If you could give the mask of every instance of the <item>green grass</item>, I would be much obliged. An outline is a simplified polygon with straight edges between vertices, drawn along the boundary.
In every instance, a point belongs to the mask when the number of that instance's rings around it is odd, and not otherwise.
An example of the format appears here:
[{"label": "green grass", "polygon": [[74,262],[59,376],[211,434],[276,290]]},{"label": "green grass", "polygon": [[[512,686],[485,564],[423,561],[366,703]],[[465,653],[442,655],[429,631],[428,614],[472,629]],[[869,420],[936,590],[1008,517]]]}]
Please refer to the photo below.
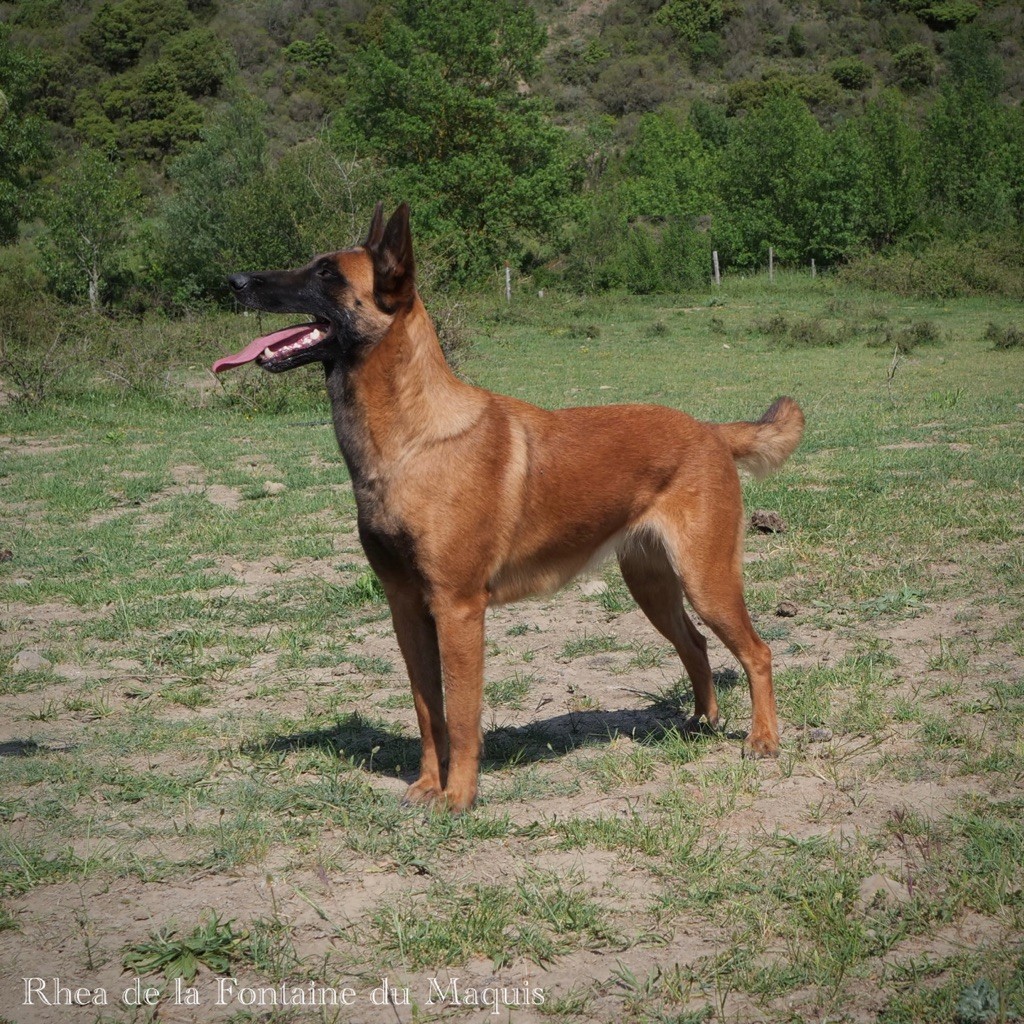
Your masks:
[{"label": "green grass", "polygon": [[[420,759],[414,711],[383,595],[354,535],[354,502],[312,370],[269,381],[244,371],[201,408],[158,386],[123,393],[87,374],[39,407],[0,406],[0,546],[13,554],[0,568],[0,956],[15,969],[60,973],[50,955],[53,906],[77,907],[61,941],[86,984],[106,961],[160,980],[192,963],[200,986],[224,968],[263,983],[295,978],[354,985],[364,1002],[385,973],[426,1006],[426,977],[443,970],[473,984],[527,977],[545,992],[545,1019],[650,1021],[875,1019],[900,1024],[979,1015],[1007,1023],[1024,1015],[1024,832],[1024,608],[1020,521],[1024,350],[1003,340],[1019,312],[1002,302],[927,303],[780,273],[776,281],[729,279],[718,294],[650,297],[519,296],[515,304],[475,298],[468,307],[475,345],[463,368],[477,383],[549,406],[653,400],[717,420],[758,416],[778,393],[794,394],[807,412],[807,437],[781,475],[744,485],[747,507],[778,510],[788,531],[747,537],[746,590],[755,625],[773,649],[784,748],[777,762],[743,761],[739,745],[750,715],[746,683],[729,655],[711,642],[724,728],[712,734],[680,731],[693,701],[675,653],[644,621],[613,567],[596,597],[568,593],[493,614],[489,630],[481,806],[459,819],[402,807],[398,798]],[[15,672],[22,650],[39,652],[51,667]],[[776,618],[780,600],[796,603],[795,617]]]}]

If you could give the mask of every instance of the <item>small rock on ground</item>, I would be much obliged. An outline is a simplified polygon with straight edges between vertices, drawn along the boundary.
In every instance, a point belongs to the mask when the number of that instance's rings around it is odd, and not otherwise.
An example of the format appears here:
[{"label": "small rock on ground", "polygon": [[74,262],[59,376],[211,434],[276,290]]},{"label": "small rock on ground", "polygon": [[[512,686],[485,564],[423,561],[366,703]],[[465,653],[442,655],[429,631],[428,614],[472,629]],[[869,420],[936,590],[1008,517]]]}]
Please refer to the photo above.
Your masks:
[{"label": "small rock on ground", "polygon": [[774,510],[755,510],[751,515],[750,524],[753,529],[765,533],[781,533],[786,531],[786,525],[780,514]]},{"label": "small rock on ground", "polygon": [[44,671],[52,667],[52,663],[37,651],[31,650],[24,650],[17,655],[13,662],[12,668],[14,672]]}]

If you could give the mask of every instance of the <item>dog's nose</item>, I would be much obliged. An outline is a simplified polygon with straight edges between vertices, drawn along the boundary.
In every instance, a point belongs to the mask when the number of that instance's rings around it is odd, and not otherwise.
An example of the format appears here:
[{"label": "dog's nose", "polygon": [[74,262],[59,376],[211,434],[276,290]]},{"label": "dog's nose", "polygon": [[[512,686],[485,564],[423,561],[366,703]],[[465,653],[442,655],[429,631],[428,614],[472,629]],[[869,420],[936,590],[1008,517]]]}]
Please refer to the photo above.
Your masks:
[{"label": "dog's nose", "polygon": [[250,283],[250,275],[243,273],[237,273],[228,276],[228,282],[231,288],[235,291],[241,291]]}]

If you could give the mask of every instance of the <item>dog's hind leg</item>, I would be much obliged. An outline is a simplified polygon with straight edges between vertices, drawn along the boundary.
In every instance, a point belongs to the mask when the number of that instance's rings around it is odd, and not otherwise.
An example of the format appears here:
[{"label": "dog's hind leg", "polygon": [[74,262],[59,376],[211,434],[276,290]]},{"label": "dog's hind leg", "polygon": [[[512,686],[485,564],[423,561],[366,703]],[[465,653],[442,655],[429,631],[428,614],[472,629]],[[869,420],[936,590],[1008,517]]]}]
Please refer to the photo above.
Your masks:
[{"label": "dog's hind leg", "polygon": [[739,661],[747,675],[752,705],[752,726],[745,745],[746,754],[757,757],[778,755],[779,731],[773,686],[771,651],[754,630],[744,599],[741,571],[742,559],[739,521],[733,527],[725,521],[724,513],[717,511],[718,519],[699,531],[700,521],[690,520],[688,542],[674,544],[674,559],[686,597],[699,616]]},{"label": "dog's hind leg", "polygon": [[436,624],[417,587],[408,585],[398,586],[385,584],[397,639],[407,668],[422,741],[420,776],[408,789],[404,799],[408,804],[428,804],[442,801],[446,779],[448,752],[448,737],[445,719],[441,667]]},{"label": "dog's hind leg", "polygon": [[752,709],[752,725],[745,744],[747,754],[754,757],[777,756],[779,749],[779,729],[773,688],[771,651],[754,630],[744,601],[740,581],[727,571],[710,585],[703,579],[694,585],[686,584],[686,593],[697,613],[741,663],[748,678]]},{"label": "dog's hind leg", "polygon": [[625,582],[635,600],[656,629],[673,644],[691,681],[694,695],[694,714],[686,725],[691,728],[699,727],[704,719],[710,727],[718,724],[718,707],[705,639],[688,616],[683,605],[683,588],[659,538],[646,538],[642,541],[628,542],[619,552],[619,565]]}]

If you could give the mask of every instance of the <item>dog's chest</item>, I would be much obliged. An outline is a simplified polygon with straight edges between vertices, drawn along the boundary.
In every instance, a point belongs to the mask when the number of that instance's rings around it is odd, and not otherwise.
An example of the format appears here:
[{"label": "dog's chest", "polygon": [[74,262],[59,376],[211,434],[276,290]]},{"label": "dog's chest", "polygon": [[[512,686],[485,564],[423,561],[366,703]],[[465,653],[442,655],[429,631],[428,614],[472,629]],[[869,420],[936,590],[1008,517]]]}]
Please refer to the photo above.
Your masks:
[{"label": "dog's chest", "polygon": [[403,576],[418,574],[417,546],[413,533],[401,522],[376,505],[365,510],[360,503],[357,523],[360,540],[371,566],[380,575],[393,575],[397,573]]}]

